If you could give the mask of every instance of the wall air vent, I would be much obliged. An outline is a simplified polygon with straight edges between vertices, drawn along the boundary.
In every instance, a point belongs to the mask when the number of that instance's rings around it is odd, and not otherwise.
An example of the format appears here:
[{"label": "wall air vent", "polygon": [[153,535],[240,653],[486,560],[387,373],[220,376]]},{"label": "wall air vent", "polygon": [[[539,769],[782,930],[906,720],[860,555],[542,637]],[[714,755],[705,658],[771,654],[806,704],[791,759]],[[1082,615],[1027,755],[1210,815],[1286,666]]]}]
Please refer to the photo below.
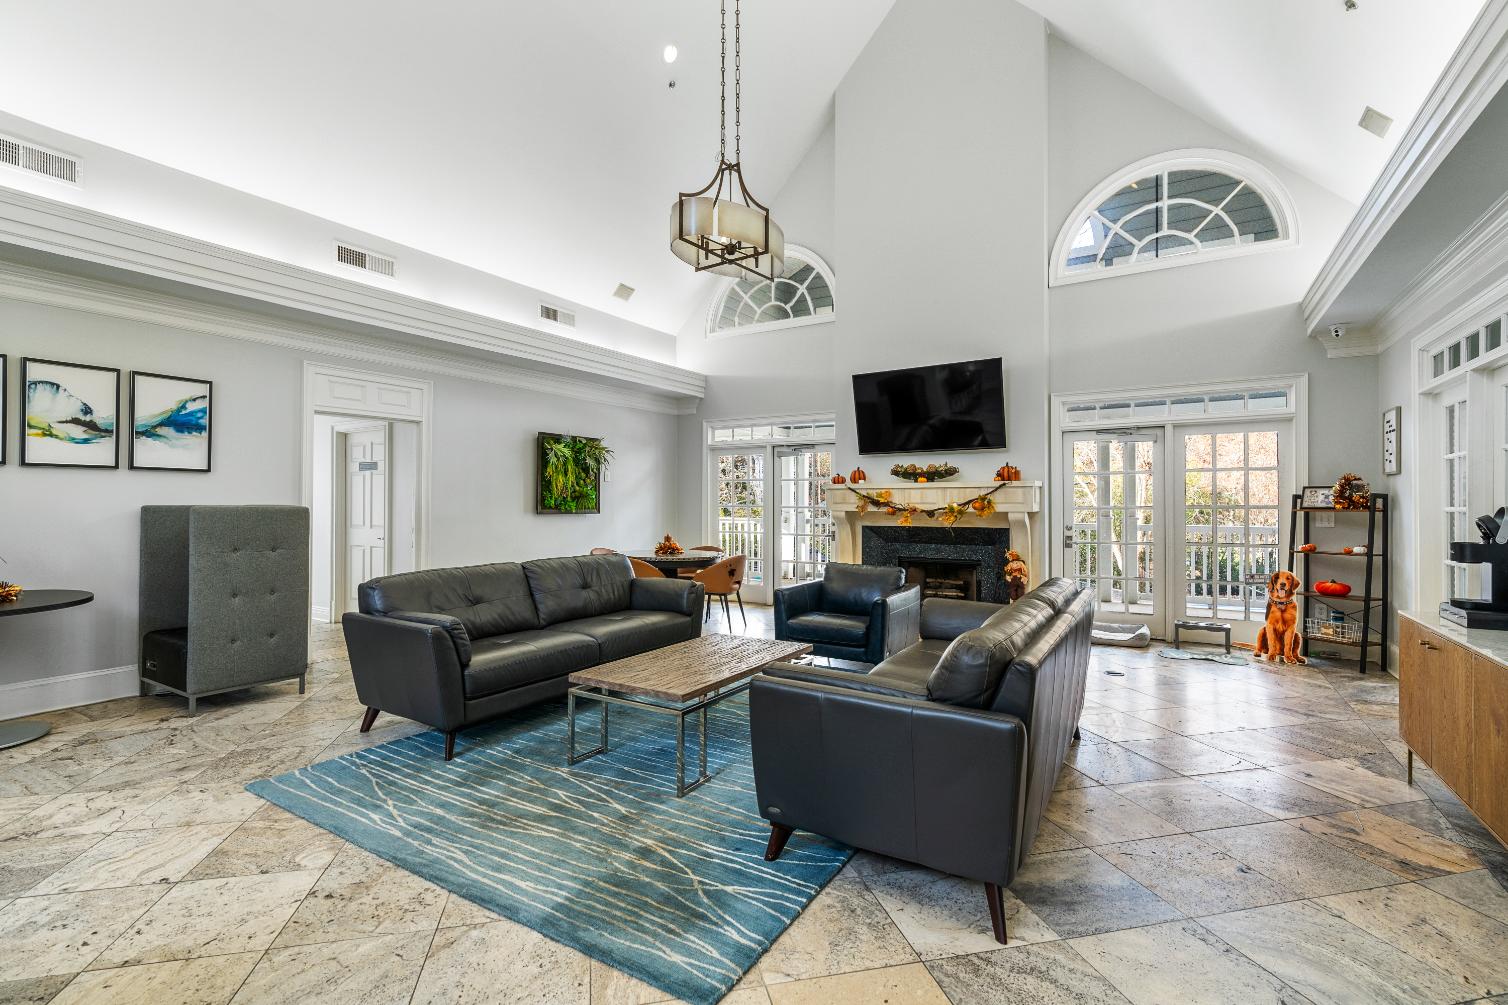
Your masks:
[{"label": "wall air vent", "polygon": [[576,323],[574,313],[551,305],[539,304],[539,315],[541,319],[569,327],[574,328]]},{"label": "wall air vent", "polygon": [[47,177],[64,183],[79,185],[79,163],[76,158],[6,135],[0,135],[0,165],[7,166]]},{"label": "wall air vent", "polygon": [[636,291],[633,287],[620,283],[615,290],[613,296],[621,300],[627,301],[633,296]]},{"label": "wall air vent", "polygon": [[335,247],[335,259],[339,264],[391,278],[396,276],[396,264],[395,260],[343,242],[336,242]]}]

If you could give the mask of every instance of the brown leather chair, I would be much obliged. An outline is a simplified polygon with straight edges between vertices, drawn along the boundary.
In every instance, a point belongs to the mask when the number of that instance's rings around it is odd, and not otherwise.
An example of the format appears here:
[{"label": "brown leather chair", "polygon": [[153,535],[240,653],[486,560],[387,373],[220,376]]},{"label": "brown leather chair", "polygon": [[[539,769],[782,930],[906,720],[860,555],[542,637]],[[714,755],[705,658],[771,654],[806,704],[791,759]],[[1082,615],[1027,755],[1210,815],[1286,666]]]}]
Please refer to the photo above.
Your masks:
[{"label": "brown leather chair", "polygon": [[747,620],[740,593],[747,560],[746,555],[735,555],[694,573],[693,580],[703,585],[706,594],[709,598],[716,597],[720,600],[731,631],[731,612],[728,600],[730,594],[737,600],[743,622],[747,627]]},{"label": "brown leather chair", "polygon": [[591,555],[604,555],[617,554],[618,552],[614,549],[602,547],[593,547],[590,552]]},{"label": "brown leather chair", "polygon": [[[687,551],[696,552],[710,552],[720,554],[724,552],[723,548],[717,545],[701,545],[688,548]],[[678,569],[676,575],[683,578],[694,579],[699,570],[692,568]]]},{"label": "brown leather chair", "polygon": [[636,558],[629,557],[629,561],[635,578],[666,578],[663,572],[648,563]]}]

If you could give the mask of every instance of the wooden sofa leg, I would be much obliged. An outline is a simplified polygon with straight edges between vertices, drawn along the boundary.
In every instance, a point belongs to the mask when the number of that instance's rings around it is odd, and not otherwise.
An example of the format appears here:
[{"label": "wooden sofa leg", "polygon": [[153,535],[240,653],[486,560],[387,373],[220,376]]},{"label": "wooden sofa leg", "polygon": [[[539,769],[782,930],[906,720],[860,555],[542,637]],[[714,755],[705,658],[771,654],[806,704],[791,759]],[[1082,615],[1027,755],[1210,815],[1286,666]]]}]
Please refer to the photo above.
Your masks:
[{"label": "wooden sofa leg", "polygon": [[456,731],[448,731],[446,734],[444,756],[444,760],[448,762],[452,760],[454,756],[454,750],[456,735]]},{"label": "wooden sofa leg", "polygon": [[793,833],[793,828],[779,823],[772,823],[770,836],[765,855],[765,861],[774,862],[779,858],[787,842]]},{"label": "wooden sofa leg", "polygon": [[368,707],[363,716],[360,727],[360,732],[365,733],[369,732],[380,710],[375,707]]},{"label": "wooden sofa leg", "polygon": [[1003,891],[998,885],[986,883],[985,888],[990,914],[994,937],[997,942],[1003,945],[1008,945],[1007,928],[1003,900]]}]

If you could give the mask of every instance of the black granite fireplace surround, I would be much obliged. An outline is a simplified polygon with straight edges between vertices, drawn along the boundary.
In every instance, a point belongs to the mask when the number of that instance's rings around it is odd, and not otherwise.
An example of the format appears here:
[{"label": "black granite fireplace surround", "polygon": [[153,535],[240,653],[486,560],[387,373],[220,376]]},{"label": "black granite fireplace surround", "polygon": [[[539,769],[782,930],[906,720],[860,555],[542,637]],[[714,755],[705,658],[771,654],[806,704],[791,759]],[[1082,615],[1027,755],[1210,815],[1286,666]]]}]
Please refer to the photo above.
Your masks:
[{"label": "black granite fireplace surround", "polygon": [[1003,576],[1003,569],[1010,544],[1009,529],[1005,527],[967,528],[905,527],[889,525],[863,526],[861,533],[862,562],[867,565],[902,566],[905,559],[932,559],[979,563],[978,600],[1002,604],[1008,601]]}]

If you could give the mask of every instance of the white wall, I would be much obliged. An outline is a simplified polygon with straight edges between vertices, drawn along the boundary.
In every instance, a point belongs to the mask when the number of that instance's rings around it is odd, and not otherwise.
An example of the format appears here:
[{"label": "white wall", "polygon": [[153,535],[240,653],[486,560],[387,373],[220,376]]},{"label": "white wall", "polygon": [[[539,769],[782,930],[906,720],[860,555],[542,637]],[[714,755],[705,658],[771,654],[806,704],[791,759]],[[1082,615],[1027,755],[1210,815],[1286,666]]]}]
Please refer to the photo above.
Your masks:
[{"label": "white wall", "polygon": [[[21,682],[135,665],[139,507],[146,504],[298,503],[300,490],[302,363],[318,355],[103,316],[92,312],[0,299],[0,351],[10,355],[10,463],[0,468],[0,557],[0,576],[29,586],[91,589],[99,599],[84,608],[0,621],[0,698],[8,715],[44,707],[49,687],[8,688]],[[434,381],[430,565],[452,565],[581,553],[596,545],[630,547],[648,544],[672,524],[676,478],[675,417],[450,377],[392,371]],[[15,453],[20,358],[27,355],[119,367],[124,371],[135,369],[209,378],[214,381],[214,470],[210,474],[21,467]],[[604,436],[617,453],[600,516],[534,515],[535,433],[542,429]],[[134,674],[119,674],[108,683],[114,694],[134,693]]]}]

